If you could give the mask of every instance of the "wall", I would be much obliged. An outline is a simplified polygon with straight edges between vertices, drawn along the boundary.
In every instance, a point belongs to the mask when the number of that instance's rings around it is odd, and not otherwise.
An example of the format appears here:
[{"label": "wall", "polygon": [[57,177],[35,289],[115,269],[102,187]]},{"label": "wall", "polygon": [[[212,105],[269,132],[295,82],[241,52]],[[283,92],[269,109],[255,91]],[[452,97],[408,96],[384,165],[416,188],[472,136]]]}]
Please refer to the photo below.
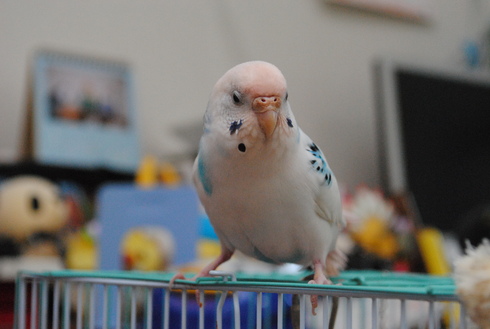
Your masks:
[{"label": "wall", "polygon": [[433,19],[427,24],[416,24],[332,6],[321,0],[225,1],[159,0],[130,1],[101,0],[69,1],[61,0],[29,1],[2,0],[0,6],[0,161],[12,161],[18,154],[27,86],[27,73],[32,54],[40,46],[123,60],[130,63],[134,72],[143,151],[161,156],[174,155],[189,151],[190,146],[175,135],[176,129],[186,130],[200,125],[208,95],[214,83],[229,67],[246,60],[260,59],[272,62],[282,70],[288,81],[290,101],[301,126],[323,149],[339,180],[353,186],[363,182],[373,185],[378,184],[374,115],[374,107],[371,65],[373,58],[381,55],[430,63],[461,65],[461,45],[465,38],[478,36],[485,26],[487,4],[477,0],[433,0]]}]

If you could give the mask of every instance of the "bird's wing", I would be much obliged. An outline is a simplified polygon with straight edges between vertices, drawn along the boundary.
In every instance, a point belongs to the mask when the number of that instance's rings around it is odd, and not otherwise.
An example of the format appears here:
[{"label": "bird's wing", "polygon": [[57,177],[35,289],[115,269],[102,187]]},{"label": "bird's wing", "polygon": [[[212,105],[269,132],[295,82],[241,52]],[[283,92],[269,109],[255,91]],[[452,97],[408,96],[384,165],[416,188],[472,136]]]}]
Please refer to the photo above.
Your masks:
[{"label": "bird's wing", "polygon": [[323,153],[320,149],[305,133],[301,131],[300,143],[303,149],[299,152],[303,152],[309,167],[308,174],[313,176],[312,180],[315,185],[315,211],[319,217],[339,226],[344,226],[344,221],[342,215],[342,211],[341,200],[337,181],[332,171],[329,166]]}]

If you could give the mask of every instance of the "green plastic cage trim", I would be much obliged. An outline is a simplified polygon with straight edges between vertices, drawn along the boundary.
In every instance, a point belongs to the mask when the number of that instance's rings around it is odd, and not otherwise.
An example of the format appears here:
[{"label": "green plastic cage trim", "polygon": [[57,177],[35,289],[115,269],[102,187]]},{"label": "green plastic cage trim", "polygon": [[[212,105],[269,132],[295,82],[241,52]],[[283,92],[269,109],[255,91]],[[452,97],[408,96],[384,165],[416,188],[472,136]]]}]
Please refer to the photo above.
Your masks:
[{"label": "green plastic cage trim", "polygon": [[[276,289],[285,288],[299,290],[303,290],[307,293],[313,290],[326,290],[332,292],[345,292],[350,291],[362,293],[403,294],[425,296],[456,297],[454,280],[450,277],[411,273],[402,273],[371,271],[344,271],[339,276],[332,278],[334,285],[323,285],[309,284],[301,279],[312,272],[301,272],[297,274],[258,274],[254,275],[241,273],[236,273],[236,281],[224,280],[220,277],[211,277],[201,278],[196,281],[192,280],[192,274],[186,274],[186,280],[175,280],[176,285],[183,284],[194,288],[203,287],[207,289],[225,287],[233,288],[244,287],[259,287]],[[38,273],[32,272],[21,272],[20,275],[51,279],[83,279],[88,280],[92,279],[113,280],[132,280],[162,283],[168,284],[175,273],[167,272],[106,271],[79,271],[63,270]]]}]

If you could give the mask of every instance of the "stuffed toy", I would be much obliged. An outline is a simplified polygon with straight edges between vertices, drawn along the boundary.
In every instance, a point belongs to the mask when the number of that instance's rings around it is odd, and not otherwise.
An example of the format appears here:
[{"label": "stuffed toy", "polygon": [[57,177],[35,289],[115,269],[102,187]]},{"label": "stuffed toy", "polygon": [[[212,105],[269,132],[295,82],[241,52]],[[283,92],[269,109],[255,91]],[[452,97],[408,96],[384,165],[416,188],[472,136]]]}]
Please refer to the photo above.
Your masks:
[{"label": "stuffed toy", "polygon": [[57,185],[46,179],[34,176],[19,176],[4,181],[0,186],[0,256],[38,255],[43,256],[63,256],[64,250],[60,232],[67,223],[69,216],[68,208]]}]

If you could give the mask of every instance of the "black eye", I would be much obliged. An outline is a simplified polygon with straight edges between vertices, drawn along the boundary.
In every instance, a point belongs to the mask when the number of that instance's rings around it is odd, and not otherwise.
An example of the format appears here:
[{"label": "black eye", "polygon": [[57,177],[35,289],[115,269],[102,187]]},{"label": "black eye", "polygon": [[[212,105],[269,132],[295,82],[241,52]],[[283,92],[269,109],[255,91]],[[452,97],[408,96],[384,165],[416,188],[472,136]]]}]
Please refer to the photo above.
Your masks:
[{"label": "black eye", "polygon": [[286,91],[285,100],[286,102],[288,99],[288,94]]},{"label": "black eye", "polygon": [[33,196],[30,201],[31,201],[31,209],[35,211],[38,211],[40,208],[40,202],[38,198],[34,196]]},{"label": "black eye", "polygon": [[244,152],[246,151],[246,147],[245,144],[241,143],[238,145],[238,149],[240,152]]},{"label": "black eye", "polygon": [[239,104],[241,104],[241,100],[240,93],[238,91],[234,91],[232,96],[233,98],[233,102],[238,105]]}]

